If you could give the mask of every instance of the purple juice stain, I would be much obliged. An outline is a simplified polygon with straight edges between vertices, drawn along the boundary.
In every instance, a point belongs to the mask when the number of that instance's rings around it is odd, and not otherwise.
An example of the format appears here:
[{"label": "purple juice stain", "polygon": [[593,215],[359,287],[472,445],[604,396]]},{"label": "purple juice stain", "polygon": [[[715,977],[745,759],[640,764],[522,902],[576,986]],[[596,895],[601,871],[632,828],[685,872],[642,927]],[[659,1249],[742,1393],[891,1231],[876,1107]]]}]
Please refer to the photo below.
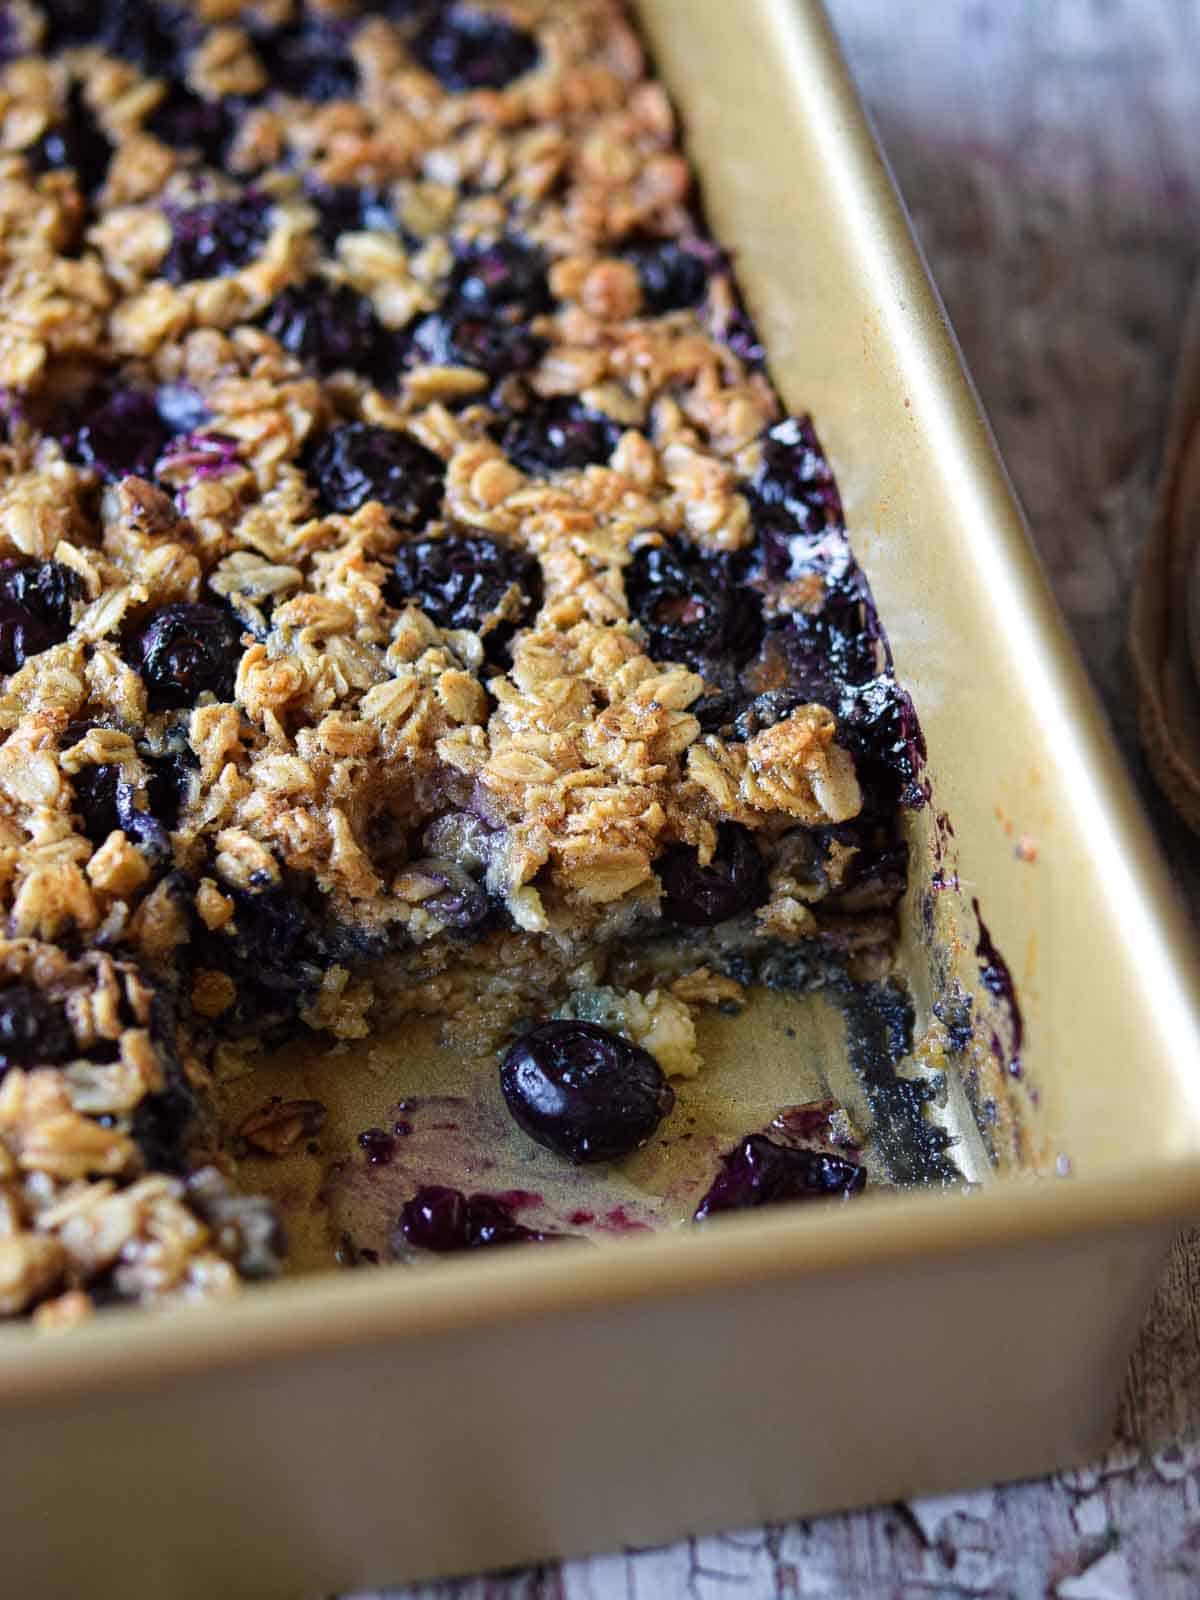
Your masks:
[{"label": "purple juice stain", "polygon": [[[1010,1070],[1015,1078],[1021,1075],[1020,1059],[1024,1038],[1024,1019],[1010,967],[997,948],[981,913],[978,897],[971,899],[979,930],[976,953],[984,988],[1006,1008],[1010,1016],[1012,1031],[1012,1051]],[[993,1035],[993,1049],[1000,1044]]]}]

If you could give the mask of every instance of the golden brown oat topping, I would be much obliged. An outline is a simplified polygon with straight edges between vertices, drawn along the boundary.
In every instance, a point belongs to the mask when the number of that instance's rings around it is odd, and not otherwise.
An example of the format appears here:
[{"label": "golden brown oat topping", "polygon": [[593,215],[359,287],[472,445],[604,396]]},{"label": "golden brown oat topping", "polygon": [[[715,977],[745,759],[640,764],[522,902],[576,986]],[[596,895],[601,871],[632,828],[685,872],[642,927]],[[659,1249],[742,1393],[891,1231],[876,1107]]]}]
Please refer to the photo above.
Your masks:
[{"label": "golden brown oat topping", "polygon": [[[724,259],[703,234],[671,111],[616,0],[406,6],[193,0],[184,14],[148,0],[14,2],[0,21],[0,908],[9,938],[0,953],[0,1122],[0,1312],[41,1306],[45,1326],[70,1326],[95,1298],[174,1299],[223,1292],[272,1263],[270,1224],[211,1167],[190,1179],[212,1044],[230,1030],[301,1025],[353,1040],[370,1034],[374,991],[365,966],[388,951],[422,950],[422,969],[387,1005],[454,1009],[468,971],[492,973],[496,1018],[514,1018],[538,983],[658,919],[662,861],[720,891],[747,936],[879,954],[888,934],[821,909],[889,828],[887,794],[873,793],[865,832],[845,834],[864,798],[840,715],[881,670],[860,636],[866,605],[815,439],[780,414]],[[691,975],[623,1001],[624,1028],[679,1074],[697,1070],[689,1005],[738,998],[737,982],[690,960]],[[281,1149],[310,1129],[308,1101],[268,1107],[240,1131],[257,1148]],[[750,891],[724,862],[733,830],[745,833]]]}]

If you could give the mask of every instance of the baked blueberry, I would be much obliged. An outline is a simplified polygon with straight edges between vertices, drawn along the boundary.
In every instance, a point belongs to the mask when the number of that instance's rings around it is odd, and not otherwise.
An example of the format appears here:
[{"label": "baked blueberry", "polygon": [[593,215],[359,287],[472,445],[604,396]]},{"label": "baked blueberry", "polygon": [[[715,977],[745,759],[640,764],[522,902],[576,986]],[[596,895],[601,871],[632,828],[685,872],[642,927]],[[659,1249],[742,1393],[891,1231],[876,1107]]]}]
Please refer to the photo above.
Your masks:
[{"label": "baked blueberry", "polygon": [[581,470],[589,465],[607,463],[621,435],[621,427],[604,416],[590,412],[577,398],[556,396],[549,398],[533,397],[525,409],[493,424],[490,431],[510,460],[524,471],[537,476],[561,470]]},{"label": "baked blueberry", "polygon": [[252,190],[236,198],[204,202],[174,211],[172,218],[172,241],[162,265],[162,274],[174,285],[208,277],[232,275],[250,262],[265,241],[269,230],[267,214],[270,205],[266,197]]},{"label": "baked blueberry", "polygon": [[90,196],[104,183],[114,148],[86,103],[78,83],[71,86],[62,114],[26,152],[30,168],[35,173],[65,169],[74,170],[79,187]]},{"label": "baked blueberry", "polygon": [[654,1057],[626,1039],[592,1023],[562,1019],[542,1024],[523,1036],[505,1055],[500,1074],[502,1091],[513,1119],[536,1142],[575,1163],[616,1160],[645,1145],[674,1106],[675,1094]]},{"label": "baked blueberry", "polygon": [[43,562],[13,561],[0,563],[0,595],[24,608],[56,630],[62,639],[70,630],[72,602],[83,594],[83,585],[78,575],[70,568],[52,560]]},{"label": "baked blueberry", "polygon": [[11,1067],[30,1067],[60,1063],[76,1054],[74,1038],[62,1006],[21,982],[0,989],[0,1078]]},{"label": "baked blueberry", "polygon": [[666,920],[679,925],[701,927],[719,924],[763,905],[769,897],[768,869],[751,833],[739,824],[730,822],[720,824],[716,848],[708,865],[702,865],[694,847],[680,843],[670,844],[654,864],[662,886],[661,913]]},{"label": "baked blueberry", "polygon": [[537,364],[546,348],[546,341],[518,321],[511,321],[492,315],[461,310],[430,313],[417,321],[408,332],[409,359],[422,364],[473,367],[494,380],[529,370]]},{"label": "baked blueberry", "polygon": [[468,1195],[457,1189],[440,1185],[425,1185],[402,1207],[397,1230],[400,1239],[411,1246],[437,1253],[450,1253],[512,1243],[546,1242],[563,1236],[531,1229],[516,1221],[511,1209],[498,1197],[482,1194]]},{"label": "baked blueberry", "polygon": [[546,310],[553,303],[547,280],[547,262],[544,253],[534,245],[513,236],[504,236],[492,242],[475,246],[461,255],[451,275],[449,289],[464,305],[478,311],[489,311],[504,307],[516,307],[526,319]]},{"label": "baked blueberry", "polygon": [[204,691],[211,692],[219,702],[232,700],[236,670],[241,654],[240,628],[227,610],[203,603],[171,602],[152,613],[131,636],[126,653],[146,684],[151,710],[193,706]]},{"label": "baked blueberry", "polygon": [[737,557],[679,542],[638,549],[625,574],[625,589],[632,613],[641,622],[649,637],[648,650],[653,657],[706,665],[720,660],[738,666],[753,654],[762,637],[761,596],[741,582]]},{"label": "baked blueberry", "polygon": [[790,417],[773,426],[764,439],[761,467],[752,484],[759,503],[765,507],[782,507],[802,530],[842,525],[842,507],[832,472],[822,452],[810,420],[805,417]]},{"label": "baked blueberry", "polygon": [[368,374],[379,366],[388,341],[370,300],[349,286],[316,277],[284,289],[274,300],[262,320],[265,331],[278,340],[285,350],[325,373],[346,369]]},{"label": "baked blueberry", "polygon": [[219,166],[234,129],[234,119],[224,101],[204,99],[176,80],[169,83],[166,93],[147,121],[148,130],[173,149],[197,149],[208,163]]},{"label": "baked blueberry", "polygon": [[193,30],[185,13],[174,7],[150,3],[146,0],[106,0],[102,5],[93,0],[41,0],[46,20],[46,48],[57,51],[91,43],[139,67],[150,76],[170,76],[179,64],[180,46],[189,41]]},{"label": "baked blueberry", "polygon": [[750,1135],[723,1157],[720,1172],[694,1214],[698,1222],[717,1213],[797,1200],[845,1197],[860,1193],[866,1185],[866,1170],[855,1162],[821,1151],[782,1145],[761,1134]]},{"label": "baked blueberry", "polygon": [[327,251],[334,252],[342,233],[370,230],[398,232],[399,223],[385,195],[374,187],[348,184],[332,185],[313,182],[306,187],[306,198],[318,213],[318,232]]},{"label": "baked blueberry", "polygon": [[358,88],[358,70],[347,48],[349,34],[347,24],[307,14],[301,21],[277,28],[256,38],[255,44],[273,87],[289,95],[316,102],[353,97]]},{"label": "baked blueberry", "polygon": [[11,672],[18,670],[29,657],[39,654],[64,640],[71,629],[71,602],[82,593],[82,586],[76,574],[58,563],[10,562],[0,565],[0,671]]},{"label": "baked blueberry", "polygon": [[357,421],[338,426],[323,438],[310,455],[305,468],[326,512],[350,514],[372,499],[382,503],[401,527],[418,527],[438,513],[444,494],[444,465],[440,458],[404,432]]},{"label": "baked blueberry", "polygon": [[485,622],[496,617],[502,603],[515,585],[521,596],[518,615],[508,615],[504,620],[515,621],[535,603],[540,588],[538,562],[527,553],[482,533],[453,530],[443,537],[416,540],[400,545],[386,593],[394,605],[417,604],[440,628],[480,630]]},{"label": "baked blueberry", "polygon": [[636,269],[641,287],[644,313],[659,315],[695,306],[706,297],[709,280],[709,268],[699,250],[672,240],[636,245],[622,253]]},{"label": "baked blueberry", "polygon": [[466,4],[435,7],[412,41],[412,53],[447,89],[458,91],[500,89],[532,69],[540,59],[540,52],[533,35],[496,14],[479,11]]},{"label": "baked blueberry", "polygon": [[407,870],[432,879],[442,886],[433,894],[419,903],[421,910],[435,917],[449,928],[464,929],[478,926],[489,914],[491,903],[486,890],[459,865],[451,861],[432,859],[414,861]]},{"label": "baked blueberry", "polygon": [[111,482],[130,474],[149,476],[172,430],[163,420],[153,396],[140,390],[116,389],[102,398],[97,398],[85,412],[87,421],[63,439],[67,453],[80,464],[93,468]]},{"label": "baked blueberry", "polygon": [[211,418],[211,412],[197,389],[185,382],[172,382],[160,386],[154,397],[154,406],[158,417],[170,436],[198,432]]}]

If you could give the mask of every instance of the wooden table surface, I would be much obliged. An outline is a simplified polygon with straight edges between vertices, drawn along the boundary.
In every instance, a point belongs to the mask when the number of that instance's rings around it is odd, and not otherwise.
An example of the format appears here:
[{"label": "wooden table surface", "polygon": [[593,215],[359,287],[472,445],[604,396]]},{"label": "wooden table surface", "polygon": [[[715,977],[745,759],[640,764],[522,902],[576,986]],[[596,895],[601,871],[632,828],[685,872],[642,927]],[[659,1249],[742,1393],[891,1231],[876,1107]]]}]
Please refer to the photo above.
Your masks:
[{"label": "wooden table surface", "polygon": [[[1194,910],[1200,912],[1200,846],[1156,795],[1139,762],[1124,630],[1130,583],[1154,479],[1179,331],[1200,248],[1200,0],[829,0],[1027,510],[1046,565]],[[1090,1469],[993,1491],[709,1538],[649,1552],[602,1557],[553,1569],[404,1591],[405,1600],[627,1600],[807,1597],[883,1600],[1195,1600],[1200,1594],[1200,1232],[1179,1241],[1134,1359],[1114,1448]]]}]

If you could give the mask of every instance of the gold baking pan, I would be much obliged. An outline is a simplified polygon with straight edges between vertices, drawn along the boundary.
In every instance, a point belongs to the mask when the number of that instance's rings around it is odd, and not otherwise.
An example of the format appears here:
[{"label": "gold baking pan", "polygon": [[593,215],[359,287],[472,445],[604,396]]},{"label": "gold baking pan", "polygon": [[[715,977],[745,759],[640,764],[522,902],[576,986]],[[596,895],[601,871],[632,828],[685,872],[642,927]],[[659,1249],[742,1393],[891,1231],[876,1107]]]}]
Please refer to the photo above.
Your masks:
[{"label": "gold baking pan", "polygon": [[[636,9],[685,121],[715,235],[732,249],[787,404],[813,413],[839,477],[854,539],[926,732],[933,803],[913,815],[914,885],[906,909],[905,965],[922,1009],[954,971],[977,988],[1003,989],[991,952],[1002,951],[1017,985],[1022,1027],[995,1008],[996,1043],[937,1107],[972,1186],[876,1193],[846,1207],[789,1208],[595,1248],[514,1251],[425,1270],[302,1274],[217,1310],[157,1318],[116,1311],[58,1341],[10,1328],[0,1335],[0,1526],[6,1594],[271,1600],[567,1555],[1025,1475],[1085,1456],[1105,1443],[1128,1350],[1175,1226],[1200,1211],[1200,1043],[1192,937],[1045,584],[943,316],[817,0],[644,0]],[[782,1049],[771,1009],[742,1018],[734,1042],[717,1042],[714,1079],[725,1082],[735,1055],[745,1094],[776,1093],[812,1068]],[[349,1128],[371,1121],[387,1092],[359,1085],[359,1102],[332,1108]]]}]

